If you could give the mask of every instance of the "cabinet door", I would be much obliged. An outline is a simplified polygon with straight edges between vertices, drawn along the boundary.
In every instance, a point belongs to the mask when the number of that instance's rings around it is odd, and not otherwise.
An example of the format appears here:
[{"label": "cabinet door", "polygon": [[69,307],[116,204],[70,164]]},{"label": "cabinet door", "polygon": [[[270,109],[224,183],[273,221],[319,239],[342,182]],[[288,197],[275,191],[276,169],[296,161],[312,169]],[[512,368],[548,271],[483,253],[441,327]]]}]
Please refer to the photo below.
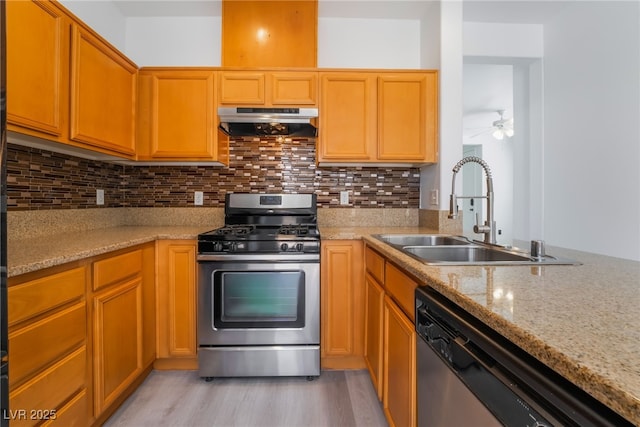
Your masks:
[{"label": "cabinet door", "polygon": [[429,73],[413,73],[383,74],[378,77],[378,135],[377,158],[382,161],[425,162],[435,162],[437,158],[437,75],[434,71]]},{"label": "cabinet door", "polygon": [[256,0],[245,0],[241,1],[222,1],[222,37],[223,42],[221,64],[225,67],[284,67],[289,68],[316,67],[317,59],[317,38],[318,2],[303,0],[274,0],[270,1]]},{"label": "cabinet door", "polygon": [[320,74],[321,82],[320,86],[321,98],[319,116],[320,123],[319,132],[318,162],[366,162],[375,160],[374,155],[376,132],[377,113],[376,108],[376,83],[375,74],[365,73],[341,73],[325,72]]},{"label": "cabinet door", "polygon": [[271,86],[271,104],[275,106],[281,105],[285,106],[304,105],[312,106],[317,104],[317,72],[275,72],[269,74]]},{"label": "cabinet door", "polygon": [[220,73],[220,93],[219,100],[220,104],[235,105],[254,105],[261,106],[266,104],[265,73],[257,71],[246,72],[238,71],[224,71]]},{"label": "cabinet door", "polygon": [[321,271],[321,350],[322,364],[323,368],[343,369],[359,367],[364,367],[363,353],[364,329],[364,308],[361,302],[363,298],[364,291],[362,282],[363,262],[362,241],[326,241],[322,244]]},{"label": "cabinet door", "polygon": [[74,26],[71,59],[70,139],[74,141],[111,152],[132,156],[135,154],[135,118],[137,67],[100,39],[80,26]]},{"label": "cabinet door", "polygon": [[142,278],[138,276],[128,281],[111,287],[95,295],[93,299],[94,319],[94,408],[96,416],[111,404],[137,377],[142,371],[142,339],[143,335],[142,322]]},{"label": "cabinet door", "polygon": [[214,93],[215,83],[215,75],[214,71],[184,70],[177,69],[169,71],[140,71],[140,85],[138,133],[138,160],[152,159],[177,160],[217,160],[216,141],[216,114]]},{"label": "cabinet door", "polygon": [[382,378],[383,360],[383,314],[384,290],[370,274],[365,275],[365,337],[364,358],[379,399],[382,400],[383,384]]},{"label": "cabinet door", "polygon": [[416,334],[414,330],[414,326],[390,298],[386,296],[384,302],[384,352],[383,375],[384,389],[383,408],[390,426],[416,426]]},{"label": "cabinet door", "polygon": [[157,282],[157,345],[158,359],[184,359],[166,363],[156,361],[156,368],[161,367],[190,367],[194,370],[197,365],[196,353],[197,349],[196,332],[197,327],[196,322],[196,242],[192,240],[167,240],[157,242],[158,259]]},{"label": "cabinet door", "polygon": [[41,1],[6,1],[7,61],[7,121],[9,125],[15,125],[48,134],[48,138],[56,139],[66,135],[68,95],[69,51],[69,35],[70,21],[53,3]]}]

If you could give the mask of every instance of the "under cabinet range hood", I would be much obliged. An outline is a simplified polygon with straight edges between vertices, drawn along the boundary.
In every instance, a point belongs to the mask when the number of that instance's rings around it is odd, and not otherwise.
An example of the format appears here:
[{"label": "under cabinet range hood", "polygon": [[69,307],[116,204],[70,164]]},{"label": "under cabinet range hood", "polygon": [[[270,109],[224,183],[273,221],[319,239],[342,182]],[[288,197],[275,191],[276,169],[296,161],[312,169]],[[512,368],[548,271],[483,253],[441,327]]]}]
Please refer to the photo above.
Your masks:
[{"label": "under cabinet range hood", "polygon": [[317,129],[312,123],[318,116],[318,108],[279,108],[271,107],[267,108],[255,107],[218,107],[218,113],[221,130],[230,136],[284,136],[313,137],[317,136]]}]

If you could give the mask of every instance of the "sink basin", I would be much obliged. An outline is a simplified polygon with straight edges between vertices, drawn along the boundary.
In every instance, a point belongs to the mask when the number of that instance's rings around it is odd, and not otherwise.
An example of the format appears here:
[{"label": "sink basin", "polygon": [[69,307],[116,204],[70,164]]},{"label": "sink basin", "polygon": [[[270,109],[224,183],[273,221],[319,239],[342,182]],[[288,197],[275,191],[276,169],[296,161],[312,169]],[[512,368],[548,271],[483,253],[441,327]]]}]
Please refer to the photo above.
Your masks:
[{"label": "sink basin", "polygon": [[573,260],[560,258],[548,255],[538,259],[531,258],[529,254],[521,251],[499,246],[490,245],[470,240],[463,236],[439,234],[379,234],[372,236],[377,239],[394,247],[404,253],[426,264],[435,265],[563,265],[580,265],[581,263]]},{"label": "sink basin", "polygon": [[413,234],[397,234],[387,234],[385,235],[373,235],[378,239],[395,246],[405,247],[406,246],[438,246],[461,245],[469,245],[472,243],[464,237],[460,236],[445,235]]},{"label": "sink basin", "polygon": [[441,263],[467,263],[471,264],[482,263],[513,262],[531,262],[531,258],[505,251],[484,247],[468,245],[470,246],[404,246],[402,250],[426,262]]}]

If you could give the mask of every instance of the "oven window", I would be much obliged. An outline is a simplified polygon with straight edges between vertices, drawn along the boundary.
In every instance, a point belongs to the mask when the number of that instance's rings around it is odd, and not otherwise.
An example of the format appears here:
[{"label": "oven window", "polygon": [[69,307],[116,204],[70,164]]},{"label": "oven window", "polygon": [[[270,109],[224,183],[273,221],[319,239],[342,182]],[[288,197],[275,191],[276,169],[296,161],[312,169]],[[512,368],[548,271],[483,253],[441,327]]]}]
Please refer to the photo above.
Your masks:
[{"label": "oven window", "polygon": [[304,327],[305,276],[303,271],[216,271],[214,275],[214,326],[219,329],[248,328],[280,328],[284,327],[297,328]]}]

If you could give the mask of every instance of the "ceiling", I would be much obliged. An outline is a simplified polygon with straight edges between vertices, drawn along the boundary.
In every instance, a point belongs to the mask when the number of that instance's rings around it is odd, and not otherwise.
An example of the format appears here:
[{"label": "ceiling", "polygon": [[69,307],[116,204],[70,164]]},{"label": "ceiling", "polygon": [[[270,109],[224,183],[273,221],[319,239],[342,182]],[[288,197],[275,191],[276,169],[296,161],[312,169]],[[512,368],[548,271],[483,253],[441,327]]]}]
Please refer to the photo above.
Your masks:
[{"label": "ceiling", "polygon": [[[560,1],[542,0],[505,0],[495,1],[473,0],[464,0],[463,13],[463,20],[473,22],[520,23],[544,23],[570,2],[579,0]],[[379,19],[417,19],[427,13],[436,2],[429,0],[318,0],[318,13],[320,17]],[[221,0],[112,0],[125,17],[191,16],[221,16]]]}]

